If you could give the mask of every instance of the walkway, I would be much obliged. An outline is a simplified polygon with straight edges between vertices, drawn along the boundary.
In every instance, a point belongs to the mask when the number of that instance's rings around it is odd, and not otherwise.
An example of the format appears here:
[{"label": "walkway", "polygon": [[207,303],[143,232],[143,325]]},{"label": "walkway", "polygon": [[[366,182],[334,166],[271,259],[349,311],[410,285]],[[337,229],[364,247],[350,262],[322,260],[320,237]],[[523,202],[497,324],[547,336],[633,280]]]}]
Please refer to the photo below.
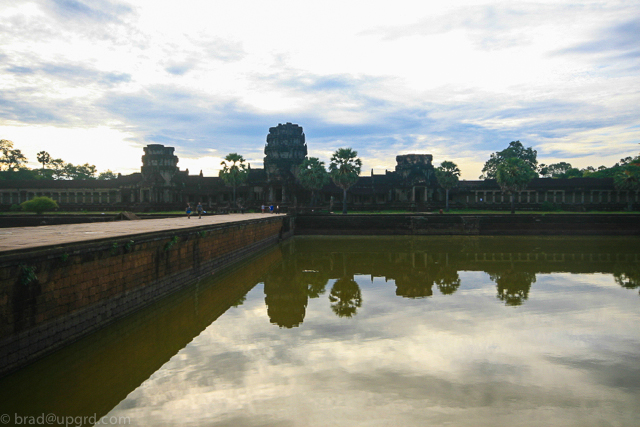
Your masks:
[{"label": "walkway", "polygon": [[276,214],[248,213],[246,214],[211,215],[206,215],[199,219],[196,214],[189,219],[185,217],[160,219],[130,220],[76,224],[71,224],[31,227],[0,228],[0,254],[5,254],[9,251],[58,245],[79,242],[123,237],[175,229],[182,229],[241,221],[271,218]]}]

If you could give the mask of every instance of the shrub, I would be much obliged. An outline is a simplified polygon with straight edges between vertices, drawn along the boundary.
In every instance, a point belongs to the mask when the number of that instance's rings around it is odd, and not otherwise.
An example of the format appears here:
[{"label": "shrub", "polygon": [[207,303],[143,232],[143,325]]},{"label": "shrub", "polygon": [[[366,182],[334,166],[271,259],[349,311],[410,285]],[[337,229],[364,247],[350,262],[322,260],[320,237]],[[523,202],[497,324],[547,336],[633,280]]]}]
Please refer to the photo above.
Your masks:
[{"label": "shrub", "polygon": [[554,203],[548,201],[544,201],[546,202],[541,203],[540,208],[541,211],[557,211],[561,210],[560,206]]},{"label": "shrub", "polygon": [[22,209],[20,205],[16,204],[12,204],[10,208],[10,211],[15,212],[20,211]]},{"label": "shrub", "polygon": [[37,214],[41,214],[47,211],[51,211],[58,208],[58,205],[55,201],[48,197],[37,197],[33,199],[25,202],[21,203],[22,210],[29,212],[34,212]]}]

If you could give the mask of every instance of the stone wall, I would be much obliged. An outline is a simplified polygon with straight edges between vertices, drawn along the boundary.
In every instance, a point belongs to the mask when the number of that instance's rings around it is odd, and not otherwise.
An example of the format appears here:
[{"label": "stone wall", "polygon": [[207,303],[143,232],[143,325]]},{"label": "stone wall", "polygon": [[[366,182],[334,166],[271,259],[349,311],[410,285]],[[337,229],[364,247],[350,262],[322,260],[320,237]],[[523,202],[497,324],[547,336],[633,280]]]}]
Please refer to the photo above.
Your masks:
[{"label": "stone wall", "polygon": [[147,304],[256,251],[292,234],[291,218],[273,216],[263,219],[200,227],[186,230],[172,230],[135,236],[130,239],[112,239],[0,256],[0,376],[142,307]]},{"label": "stone wall", "polygon": [[[155,303],[143,308],[97,332],[67,346],[44,359],[36,362],[3,379],[0,397],[3,406],[18,414],[34,414],[49,413],[54,406],[60,414],[73,414],[77,416],[105,415],[116,405],[231,307],[239,303],[249,290],[261,281],[270,268],[282,261],[281,246],[275,245],[214,275],[209,275],[194,284],[186,286]],[[77,399],[78,390],[82,390],[83,399]]]},{"label": "stone wall", "polygon": [[632,214],[625,215],[589,214],[546,214],[464,215],[446,214],[408,215],[399,214],[391,215],[374,214],[370,215],[344,215],[301,215],[296,218],[296,235],[625,235],[640,235],[640,215]]}]

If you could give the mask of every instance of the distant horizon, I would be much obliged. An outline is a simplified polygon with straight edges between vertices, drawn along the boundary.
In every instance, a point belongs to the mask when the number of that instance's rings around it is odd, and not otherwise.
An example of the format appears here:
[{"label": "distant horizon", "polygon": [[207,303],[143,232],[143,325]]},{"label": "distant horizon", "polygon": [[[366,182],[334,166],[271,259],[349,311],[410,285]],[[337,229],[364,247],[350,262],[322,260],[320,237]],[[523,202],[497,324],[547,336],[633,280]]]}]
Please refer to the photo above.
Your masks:
[{"label": "distant horizon", "polygon": [[445,160],[456,162],[465,180],[477,180],[488,157],[516,140],[538,151],[539,163],[567,162],[578,168],[609,166],[640,151],[640,52],[637,37],[640,32],[640,5],[618,0],[584,3],[573,1],[540,1],[528,2],[464,0],[448,3],[402,1],[361,3],[328,0],[321,5],[294,1],[217,3],[195,0],[183,8],[162,0],[25,0],[0,4],[0,62],[0,138],[10,140],[28,157],[30,167],[38,168],[36,153],[43,150],[72,164],[95,164],[98,170],[127,174],[139,171],[142,148],[150,143],[176,147],[180,168],[215,176],[225,155],[237,151],[254,167],[261,167],[268,128],[290,121],[303,127],[310,156],[328,163],[332,152],[341,147],[352,147],[363,161],[364,174],[394,169],[396,154],[433,154],[435,167]]}]

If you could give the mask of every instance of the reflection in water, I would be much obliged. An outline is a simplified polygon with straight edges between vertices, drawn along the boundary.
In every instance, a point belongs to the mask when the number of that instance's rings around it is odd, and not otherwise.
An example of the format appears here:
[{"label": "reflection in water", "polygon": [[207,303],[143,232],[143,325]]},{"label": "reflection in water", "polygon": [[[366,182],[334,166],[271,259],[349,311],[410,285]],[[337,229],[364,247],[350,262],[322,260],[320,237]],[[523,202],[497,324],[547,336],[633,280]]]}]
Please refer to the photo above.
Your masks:
[{"label": "reflection in water", "polygon": [[349,318],[355,315],[358,308],[362,306],[362,297],[360,288],[357,282],[351,277],[341,277],[334,282],[329,297],[332,311],[339,317],[345,317]]},{"label": "reflection in water", "polygon": [[460,287],[461,283],[459,275],[457,270],[453,266],[445,265],[441,269],[438,276],[435,281],[438,289],[443,295],[452,295]]},{"label": "reflection in water", "polygon": [[507,305],[510,306],[517,306],[522,304],[528,297],[531,286],[536,280],[535,274],[525,271],[504,270],[502,272],[494,274],[490,274],[489,278],[497,284],[497,297]]},{"label": "reflection in water", "polygon": [[283,263],[268,272],[264,280],[264,285],[265,301],[269,318],[272,323],[285,328],[297,327],[303,322],[308,301],[307,288],[302,281],[300,276],[288,263]]},{"label": "reflection in water", "polygon": [[629,289],[636,289],[640,288],[640,264],[636,262],[632,264],[630,263],[620,263],[615,265],[613,275],[616,283],[624,288]]},{"label": "reflection in water", "polygon": [[640,246],[635,238],[400,237],[396,238],[331,238],[295,238],[222,275],[213,276],[0,381],[0,413],[127,416],[137,426],[360,425],[364,424],[405,425],[640,425],[637,405],[640,400],[640,299],[634,291],[640,287]]}]

